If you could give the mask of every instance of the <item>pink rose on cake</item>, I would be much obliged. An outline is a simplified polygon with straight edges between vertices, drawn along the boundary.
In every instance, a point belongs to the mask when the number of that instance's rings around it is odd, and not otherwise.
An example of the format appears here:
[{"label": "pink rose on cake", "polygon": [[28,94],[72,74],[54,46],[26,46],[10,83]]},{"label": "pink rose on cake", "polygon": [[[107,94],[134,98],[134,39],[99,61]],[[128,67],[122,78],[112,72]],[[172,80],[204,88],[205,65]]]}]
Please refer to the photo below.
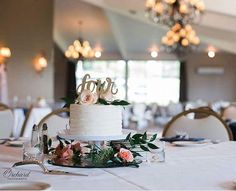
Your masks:
[{"label": "pink rose on cake", "polygon": [[132,152],[131,151],[127,149],[121,148],[119,152],[118,153],[118,157],[122,159],[124,161],[129,162],[133,162],[134,158]]},{"label": "pink rose on cake", "polygon": [[114,99],[114,97],[110,90],[105,93],[103,93],[100,95],[100,99],[101,98],[107,101],[113,101]]},{"label": "pink rose on cake", "polygon": [[84,91],[80,94],[80,98],[79,101],[80,99],[80,104],[84,105],[88,105],[95,104],[97,102],[98,98],[97,94],[93,93],[89,90],[82,90]]}]

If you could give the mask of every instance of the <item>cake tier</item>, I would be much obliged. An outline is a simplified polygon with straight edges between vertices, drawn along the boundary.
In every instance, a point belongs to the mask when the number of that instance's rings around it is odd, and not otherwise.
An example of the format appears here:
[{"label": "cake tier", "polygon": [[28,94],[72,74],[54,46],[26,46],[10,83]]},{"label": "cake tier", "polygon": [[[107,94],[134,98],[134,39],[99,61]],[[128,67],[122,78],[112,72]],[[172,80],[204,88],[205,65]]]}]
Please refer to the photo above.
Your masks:
[{"label": "cake tier", "polygon": [[118,106],[104,105],[85,105],[71,104],[70,107],[70,127],[69,134],[73,135],[86,136],[106,136],[121,135],[122,133],[122,107]]}]

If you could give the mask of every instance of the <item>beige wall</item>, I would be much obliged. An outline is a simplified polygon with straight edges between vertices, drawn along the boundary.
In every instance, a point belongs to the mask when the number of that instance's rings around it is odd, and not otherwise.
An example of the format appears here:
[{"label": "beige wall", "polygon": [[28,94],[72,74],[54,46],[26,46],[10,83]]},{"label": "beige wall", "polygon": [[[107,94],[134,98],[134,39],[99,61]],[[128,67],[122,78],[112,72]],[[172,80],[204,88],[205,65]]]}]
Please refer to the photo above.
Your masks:
[{"label": "beige wall", "polygon": [[54,95],[55,101],[61,101],[61,98],[66,97],[67,77],[67,67],[68,61],[64,54],[61,50],[57,45],[58,44],[54,44]]},{"label": "beige wall", "polygon": [[[52,34],[53,28],[53,0],[0,0],[0,21],[1,25],[0,30],[0,43],[4,44],[10,48],[12,52],[12,56],[8,61],[7,67],[8,71],[9,97],[11,100],[14,95],[17,95],[21,101],[25,100],[27,95],[35,99],[40,96],[44,97],[49,100],[53,100],[53,66],[52,62],[53,40]],[[40,51],[44,51],[48,60],[48,66],[42,74],[40,75],[35,72],[33,65],[33,60]]]},{"label": "beige wall", "polygon": [[[52,59],[53,45],[53,39],[52,35],[53,27],[53,0],[0,0],[0,21],[1,25],[0,30],[0,44],[3,44],[11,48],[12,52],[12,57],[8,60],[8,64],[7,68],[8,72],[9,98],[12,99],[14,95],[17,95],[21,101],[25,101],[26,97],[31,95],[33,99],[35,99],[40,96],[50,100],[54,99],[54,93],[57,100],[65,94],[66,80],[66,68],[64,61],[63,53],[59,51],[58,47],[54,47],[56,51],[54,56],[56,69],[54,72],[53,57]],[[209,59],[205,53],[196,53],[188,56],[187,61],[188,91],[188,96],[189,100],[202,99],[208,101],[223,100],[236,101],[236,55],[224,53],[218,53],[214,59]],[[40,75],[35,72],[33,65],[33,60],[38,53],[43,50],[46,54],[48,59],[48,66],[44,72]],[[223,75],[200,75],[195,72],[199,66],[223,66],[225,71]]]},{"label": "beige wall", "polygon": [[[210,101],[225,100],[232,101],[236,101],[236,55],[225,53],[217,53],[215,58],[211,59],[208,57],[206,53],[197,53],[187,56],[187,67],[188,89],[188,99],[192,101],[199,99]],[[224,68],[224,75],[203,75],[197,74],[197,68],[201,66],[219,66]]]}]

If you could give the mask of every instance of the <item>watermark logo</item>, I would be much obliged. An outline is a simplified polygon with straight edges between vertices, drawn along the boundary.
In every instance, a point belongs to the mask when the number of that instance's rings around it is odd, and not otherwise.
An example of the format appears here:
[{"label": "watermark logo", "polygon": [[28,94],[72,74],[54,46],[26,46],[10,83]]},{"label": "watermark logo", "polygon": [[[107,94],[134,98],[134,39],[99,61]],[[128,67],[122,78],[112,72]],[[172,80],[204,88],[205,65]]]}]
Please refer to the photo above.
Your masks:
[{"label": "watermark logo", "polygon": [[3,172],[3,177],[10,180],[27,180],[27,178],[29,178],[31,171],[23,170],[8,168]]}]

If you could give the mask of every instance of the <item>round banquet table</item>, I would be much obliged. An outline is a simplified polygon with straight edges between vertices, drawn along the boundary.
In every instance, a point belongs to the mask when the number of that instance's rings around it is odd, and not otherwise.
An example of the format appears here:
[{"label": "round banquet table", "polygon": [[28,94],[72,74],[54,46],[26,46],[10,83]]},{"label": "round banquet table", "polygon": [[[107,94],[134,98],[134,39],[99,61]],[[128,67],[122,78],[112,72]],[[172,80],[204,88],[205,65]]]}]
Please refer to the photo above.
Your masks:
[{"label": "round banquet table", "polygon": [[[174,147],[167,143],[166,150],[166,162],[154,163],[143,162],[139,168],[126,167],[120,168],[93,168],[93,169],[60,167],[47,164],[46,165],[49,169],[60,170],[86,174],[89,176],[55,175],[49,175],[43,174],[42,170],[37,166],[33,165],[27,165],[13,168],[17,170],[30,172],[29,176],[24,180],[19,181],[35,181],[49,183],[52,187],[53,190],[85,190],[89,189],[98,190],[146,190],[169,189],[187,189],[185,190],[195,189],[199,190],[202,189],[206,190],[213,189],[236,189],[236,142],[221,142],[223,143],[194,147]],[[16,182],[20,180],[12,180],[3,176],[4,171],[22,158],[22,148],[0,145],[0,183],[7,183]]]}]

